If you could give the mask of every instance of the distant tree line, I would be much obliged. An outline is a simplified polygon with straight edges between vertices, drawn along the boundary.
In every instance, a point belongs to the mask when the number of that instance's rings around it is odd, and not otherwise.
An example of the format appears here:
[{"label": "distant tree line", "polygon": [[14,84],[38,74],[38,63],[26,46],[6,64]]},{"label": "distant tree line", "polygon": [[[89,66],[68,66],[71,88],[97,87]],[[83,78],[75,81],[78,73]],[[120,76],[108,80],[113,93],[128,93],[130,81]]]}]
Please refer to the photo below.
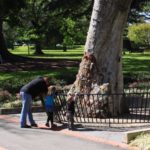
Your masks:
[{"label": "distant tree line", "polygon": [[[31,43],[35,45],[35,54],[43,54],[42,49],[44,47],[56,46],[56,44],[61,44],[65,46],[75,44],[84,44],[87,33],[87,30],[89,25],[89,21],[91,14],[93,3],[94,0],[50,0],[52,1],[44,0],[1,0],[0,3],[0,54],[4,60],[8,61],[10,60],[14,61],[18,59],[17,57],[10,54],[7,49],[7,45],[13,46],[15,42],[21,43],[23,42],[27,44],[31,44]],[[149,6],[148,8],[150,2],[147,0],[133,0],[131,7],[130,14],[128,20],[128,22],[132,23],[137,22],[144,22],[145,19],[149,19],[149,14],[147,13],[149,10]]]}]

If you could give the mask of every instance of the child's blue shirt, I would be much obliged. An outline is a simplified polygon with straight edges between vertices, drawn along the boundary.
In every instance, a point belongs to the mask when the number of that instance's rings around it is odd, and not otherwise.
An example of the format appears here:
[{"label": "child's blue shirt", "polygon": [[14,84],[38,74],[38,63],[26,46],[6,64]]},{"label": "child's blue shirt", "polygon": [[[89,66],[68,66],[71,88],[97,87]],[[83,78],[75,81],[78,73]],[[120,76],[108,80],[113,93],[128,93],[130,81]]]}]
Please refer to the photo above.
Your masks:
[{"label": "child's blue shirt", "polygon": [[54,94],[50,95],[47,95],[45,98],[45,106],[47,111],[53,111],[54,103]]}]

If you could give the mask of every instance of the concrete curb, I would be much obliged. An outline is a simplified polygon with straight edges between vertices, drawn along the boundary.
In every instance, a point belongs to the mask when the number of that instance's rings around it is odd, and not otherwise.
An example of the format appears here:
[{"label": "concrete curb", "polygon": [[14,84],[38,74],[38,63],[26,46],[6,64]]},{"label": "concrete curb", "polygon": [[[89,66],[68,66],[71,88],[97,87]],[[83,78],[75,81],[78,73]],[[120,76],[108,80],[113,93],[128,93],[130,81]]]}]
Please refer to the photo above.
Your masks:
[{"label": "concrete curb", "polygon": [[139,148],[128,145],[129,144],[114,141],[103,138],[93,136],[89,135],[91,136],[86,136],[81,133],[77,131],[76,132],[74,131],[63,130],[59,132],[61,133],[69,136],[73,136],[74,137],[83,139],[99,143],[104,143],[102,144],[110,145],[116,147],[118,147],[129,150],[139,150]]},{"label": "concrete curb", "polygon": [[150,134],[150,128],[146,128],[148,129],[143,129],[131,131],[125,133],[125,143],[129,144],[131,140],[135,139],[136,137],[142,133],[146,133],[149,132]]}]

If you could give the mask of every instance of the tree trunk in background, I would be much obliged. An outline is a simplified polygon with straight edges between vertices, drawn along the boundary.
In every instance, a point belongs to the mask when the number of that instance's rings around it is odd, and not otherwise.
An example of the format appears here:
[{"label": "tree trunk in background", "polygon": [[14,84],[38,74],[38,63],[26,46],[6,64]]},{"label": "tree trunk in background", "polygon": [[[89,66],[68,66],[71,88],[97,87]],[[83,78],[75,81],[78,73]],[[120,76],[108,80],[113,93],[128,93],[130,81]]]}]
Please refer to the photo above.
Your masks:
[{"label": "tree trunk in background", "polygon": [[35,45],[35,55],[40,55],[45,54],[42,52],[41,45],[41,41],[40,40],[36,40]]},{"label": "tree trunk in background", "polygon": [[[123,93],[123,85],[122,62],[122,38],[124,26],[126,22],[127,17],[132,0],[95,0],[92,13],[89,29],[85,46],[85,53],[82,59],[76,79],[70,91],[72,93],[78,92],[90,94],[88,93],[96,93],[94,90],[95,85],[100,88],[100,93],[105,94],[109,89],[109,94],[116,93]],[[115,108],[110,108],[111,115],[115,116],[118,114],[122,114],[124,111],[122,96],[113,96],[109,105],[109,106]],[[110,84],[103,84],[108,83]]]},{"label": "tree trunk in background", "polygon": [[3,32],[3,21],[1,17],[0,19],[0,54],[3,62],[6,60],[8,55],[10,55],[9,51],[7,49],[4,37]]},{"label": "tree trunk in background", "polygon": [[10,62],[21,61],[26,60],[24,57],[18,56],[10,53],[7,48],[3,32],[3,20],[4,19],[0,18],[0,63]]}]

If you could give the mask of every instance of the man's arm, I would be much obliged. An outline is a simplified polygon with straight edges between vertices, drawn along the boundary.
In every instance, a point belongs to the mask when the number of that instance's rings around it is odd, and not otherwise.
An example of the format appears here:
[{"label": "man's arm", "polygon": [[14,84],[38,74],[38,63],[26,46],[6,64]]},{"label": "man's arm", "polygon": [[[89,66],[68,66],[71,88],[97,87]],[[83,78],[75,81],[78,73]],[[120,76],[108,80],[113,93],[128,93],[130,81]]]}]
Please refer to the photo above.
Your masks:
[{"label": "man's arm", "polygon": [[42,105],[47,115],[48,115],[46,111],[44,99],[45,95],[41,95],[40,97]]},{"label": "man's arm", "polygon": [[40,96],[40,99],[43,107],[45,110],[45,104],[43,96]]}]

